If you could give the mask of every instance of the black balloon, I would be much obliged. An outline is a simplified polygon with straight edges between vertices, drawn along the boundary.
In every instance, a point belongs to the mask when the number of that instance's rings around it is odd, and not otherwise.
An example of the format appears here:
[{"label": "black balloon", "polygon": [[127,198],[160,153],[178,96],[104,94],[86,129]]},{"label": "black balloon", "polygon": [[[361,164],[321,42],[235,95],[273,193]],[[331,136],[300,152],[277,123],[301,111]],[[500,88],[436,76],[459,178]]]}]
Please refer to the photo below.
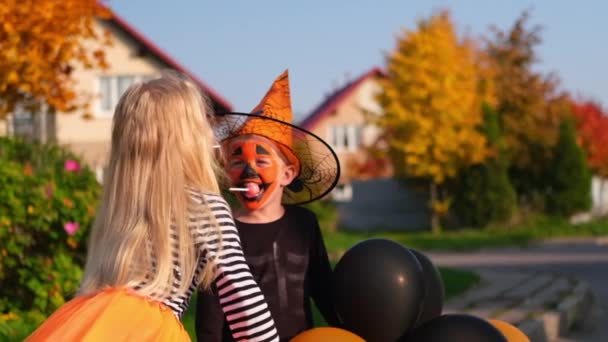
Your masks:
[{"label": "black balloon", "polygon": [[443,315],[430,321],[413,330],[410,336],[402,340],[405,342],[459,342],[463,341],[472,342],[508,342],[502,333],[490,323],[483,319],[474,316],[462,314],[451,314],[447,315]]},{"label": "black balloon", "polygon": [[441,275],[438,270],[429,258],[425,255],[413,249],[410,249],[421,265],[424,277],[425,287],[425,295],[422,309],[415,326],[418,326],[437,317],[441,316],[443,307],[445,293],[443,281]]},{"label": "black balloon", "polygon": [[342,322],[342,327],[360,336],[368,342],[388,342],[395,341],[406,334],[414,324],[420,312],[424,296],[424,280],[421,266],[414,255],[409,249],[394,241],[383,239],[368,239],[357,244],[347,251],[335,267],[334,276],[334,294],[336,311]]}]

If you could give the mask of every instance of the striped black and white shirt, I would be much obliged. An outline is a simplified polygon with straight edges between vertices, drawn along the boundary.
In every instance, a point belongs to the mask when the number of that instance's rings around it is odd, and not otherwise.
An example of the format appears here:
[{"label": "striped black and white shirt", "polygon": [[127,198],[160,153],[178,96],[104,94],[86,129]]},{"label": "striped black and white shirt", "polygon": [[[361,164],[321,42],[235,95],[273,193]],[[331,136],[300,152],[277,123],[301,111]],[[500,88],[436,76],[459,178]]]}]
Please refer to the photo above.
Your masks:
[{"label": "striped black and white shirt", "polygon": [[[177,257],[173,259],[175,277],[174,288],[170,297],[163,298],[162,302],[171,309],[180,318],[188,306],[192,295],[199,285],[197,280],[210,258],[216,257],[217,270],[214,276],[221,306],[235,341],[279,341],[277,330],[265,299],[258,285],[255,281],[245,260],[239,236],[233,219],[231,210],[226,201],[221,196],[212,194],[202,194],[197,192],[189,191],[194,202],[209,206],[214,220],[219,224],[221,233],[221,253],[217,255],[220,238],[213,227],[211,218],[200,210],[198,214],[192,213],[189,222],[195,243],[199,249],[199,262],[191,284],[185,293],[178,293],[180,268]],[[172,246],[177,246],[177,237],[172,228],[171,237],[174,242]],[[176,249],[172,255],[176,256],[178,251]]]}]

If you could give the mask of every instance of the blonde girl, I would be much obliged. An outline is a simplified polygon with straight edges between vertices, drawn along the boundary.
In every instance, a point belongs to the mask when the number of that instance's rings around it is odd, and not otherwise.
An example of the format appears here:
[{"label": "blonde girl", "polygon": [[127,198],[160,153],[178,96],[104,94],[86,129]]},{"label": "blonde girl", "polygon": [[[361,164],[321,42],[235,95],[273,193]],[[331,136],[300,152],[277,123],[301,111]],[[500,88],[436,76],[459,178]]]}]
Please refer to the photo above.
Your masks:
[{"label": "blonde girl", "polygon": [[120,99],[113,118],[111,153],[102,202],[91,234],[84,277],[79,295],[61,307],[25,341],[186,341],[191,340],[179,320],[187,307],[193,292],[198,288],[207,288],[213,283],[218,289],[223,311],[236,341],[278,341],[276,329],[265,300],[244,259],[239,237],[228,204],[219,194],[218,171],[213,149],[215,143],[210,121],[212,114],[208,101],[190,79],[176,72],[165,72],[161,77],[131,86]]}]

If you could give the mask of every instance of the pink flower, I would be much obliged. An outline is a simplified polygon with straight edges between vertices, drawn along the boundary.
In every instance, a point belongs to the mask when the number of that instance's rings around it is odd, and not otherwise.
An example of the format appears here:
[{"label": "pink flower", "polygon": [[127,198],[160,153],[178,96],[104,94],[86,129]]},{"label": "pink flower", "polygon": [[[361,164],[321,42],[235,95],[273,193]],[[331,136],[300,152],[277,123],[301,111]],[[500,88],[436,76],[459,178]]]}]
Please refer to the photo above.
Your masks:
[{"label": "pink flower", "polygon": [[54,191],[52,186],[47,186],[45,190],[47,191],[45,191],[47,198],[50,198],[54,195],[53,194]]},{"label": "pink flower", "polygon": [[64,169],[69,172],[76,172],[80,171],[80,166],[78,162],[74,160],[66,160],[64,165]]},{"label": "pink flower", "polygon": [[79,228],[79,223],[73,222],[68,222],[64,224],[64,229],[70,236],[75,234],[76,232]]}]

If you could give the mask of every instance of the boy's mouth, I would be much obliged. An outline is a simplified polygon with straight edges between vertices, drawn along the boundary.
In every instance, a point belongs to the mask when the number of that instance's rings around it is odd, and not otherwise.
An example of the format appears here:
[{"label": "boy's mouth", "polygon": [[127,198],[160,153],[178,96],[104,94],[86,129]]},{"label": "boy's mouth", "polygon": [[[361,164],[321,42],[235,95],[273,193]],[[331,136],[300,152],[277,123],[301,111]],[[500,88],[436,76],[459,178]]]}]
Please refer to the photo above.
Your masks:
[{"label": "boy's mouth", "polygon": [[264,184],[260,182],[248,180],[240,183],[237,186],[244,188],[247,188],[247,191],[241,192],[243,198],[248,201],[259,201],[262,197],[265,191],[271,183]]}]

